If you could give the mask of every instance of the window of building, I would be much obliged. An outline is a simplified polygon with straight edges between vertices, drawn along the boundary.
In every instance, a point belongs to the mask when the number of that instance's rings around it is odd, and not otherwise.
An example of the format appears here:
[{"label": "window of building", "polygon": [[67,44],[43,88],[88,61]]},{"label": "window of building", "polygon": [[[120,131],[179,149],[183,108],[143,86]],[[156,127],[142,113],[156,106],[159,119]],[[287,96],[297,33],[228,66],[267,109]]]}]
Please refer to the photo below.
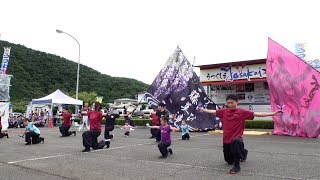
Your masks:
[{"label": "window of building", "polygon": [[267,90],[269,89],[268,84],[267,82],[264,82],[264,89]]},{"label": "window of building", "polygon": [[237,94],[238,98],[238,100],[245,100],[245,94]]},{"label": "window of building", "polygon": [[236,92],[244,92],[245,88],[244,84],[236,84]]},{"label": "window of building", "polygon": [[245,92],[253,92],[254,90],[254,83],[245,83]]}]

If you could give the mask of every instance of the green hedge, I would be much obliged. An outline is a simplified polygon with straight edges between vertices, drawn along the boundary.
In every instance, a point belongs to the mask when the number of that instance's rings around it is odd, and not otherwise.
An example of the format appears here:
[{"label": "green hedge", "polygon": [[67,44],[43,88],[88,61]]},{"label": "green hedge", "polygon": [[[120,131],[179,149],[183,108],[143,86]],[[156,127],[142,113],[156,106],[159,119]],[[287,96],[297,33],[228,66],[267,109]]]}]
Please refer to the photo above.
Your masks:
[{"label": "green hedge", "polygon": [[245,124],[245,128],[254,129],[273,129],[274,127],[274,122],[271,120],[247,120]]},{"label": "green hedge", "polygon": [[[140,126],[144,126],[148,123],[151,124],[152,122],[152,120],[150,119],[133,119],[133,120],[135,124],[135,125]],[[116,118],[115,125],[124,125],[125,120],[120,118],[118,118],[117,120]],[[103,124],[105,124],[106,121],[105,118],[103,118],[102,123]]]},{"label": "green hedge", "polygon": [[[273,129],[274,127],[274,122],[271,120],[247,120],[245,124],[245,128],[252,129]],[[144,126],[148,123],[151,124],[152,122],[152,120],[150,119],[146,119],[134,118],[133,120],[135,124],[135,125],[140,126]],[[126,121],[122,118],[117,118],[115,122],[116,125],[124,125],[124,121]],[[104,117],[101,124],[105,124],[106,121]]]}]

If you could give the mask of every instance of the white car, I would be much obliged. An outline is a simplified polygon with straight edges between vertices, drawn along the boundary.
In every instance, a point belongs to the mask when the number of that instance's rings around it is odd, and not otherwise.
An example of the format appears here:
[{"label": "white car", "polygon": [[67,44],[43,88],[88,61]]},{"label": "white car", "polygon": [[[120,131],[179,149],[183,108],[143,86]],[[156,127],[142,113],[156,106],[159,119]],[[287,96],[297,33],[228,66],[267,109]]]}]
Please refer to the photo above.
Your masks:
[{"label": "white car", "polygon": [[12,115],[13,117],[17,117],[23,114],[18,112],[13,112]]}]

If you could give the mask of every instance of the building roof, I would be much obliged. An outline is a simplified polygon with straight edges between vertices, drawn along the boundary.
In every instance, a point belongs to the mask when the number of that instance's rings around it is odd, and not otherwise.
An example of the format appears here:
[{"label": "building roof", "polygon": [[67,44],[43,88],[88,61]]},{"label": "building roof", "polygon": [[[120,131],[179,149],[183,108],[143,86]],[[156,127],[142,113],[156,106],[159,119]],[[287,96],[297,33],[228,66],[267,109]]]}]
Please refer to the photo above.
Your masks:
[{"label": "building roof", "polygon": [[115,102],[137,102],[137,100],[133,99],[126,98],[122,98],[120,99],[116,99]]},{"label": "building roof", "polygon": [[243,79],[231,81],[215,81],[205,82],[201,82],[202,84],[207,85],[213,84],[214,85],[219,85],[234,84],[246,83],[261,82],[267,82],[267,79],[265,78],[252,78],[249,82],[247,79]]},{"label": "building roof", "polygon": [[246,65],[257,64],[261,64],[266,63],[266,59],[257,59],[253,60],[247,60],[243,61],[229,62],[216,64],[200,65],[195,66],[195,67],[199,67],[201,69],[199,70],[204,69],[209,69],[218,68],[222,66],[226,66],[233,65],[231,66],[246,64]]}]

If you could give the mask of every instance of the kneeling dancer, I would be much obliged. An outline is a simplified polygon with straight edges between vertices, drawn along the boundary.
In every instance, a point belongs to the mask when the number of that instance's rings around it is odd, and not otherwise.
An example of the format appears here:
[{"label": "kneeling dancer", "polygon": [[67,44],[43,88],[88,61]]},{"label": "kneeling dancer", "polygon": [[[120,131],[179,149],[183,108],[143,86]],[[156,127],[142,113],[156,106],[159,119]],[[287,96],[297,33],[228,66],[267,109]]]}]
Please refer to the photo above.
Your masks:
[{"label": "kneeling dancer", "polygon": [[216,116],[220,118],[223,125],[223,149],[224,157],[225,161],[229,164],[234,164],[234,167],[228,172],[231,174],[236,174],[241,170],[240,165],[240,161],[243,162],[247,159],[248,150],[244,148],[244,143],[242,138],[245,126],[245,120],[252,120],[255,116],[260,117],[264,117],[269,116],[278,115],[283,112],[280,110],[273,112],[254,112],[242,109],[237,107],[238,103],[238,98],[236,94],[232,94],[227,96],[226,100],[227,104],[227,108],[216,110],[211,110],[200,108],[200,112],[206,112],[211,114],[215,114]]}]

